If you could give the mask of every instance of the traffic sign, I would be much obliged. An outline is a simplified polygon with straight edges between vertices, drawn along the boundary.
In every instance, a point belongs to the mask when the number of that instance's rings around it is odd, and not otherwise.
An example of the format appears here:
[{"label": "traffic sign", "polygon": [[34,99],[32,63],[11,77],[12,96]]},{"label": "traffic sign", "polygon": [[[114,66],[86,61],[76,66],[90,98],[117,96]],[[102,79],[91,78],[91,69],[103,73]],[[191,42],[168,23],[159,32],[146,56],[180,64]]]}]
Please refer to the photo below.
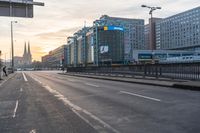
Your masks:
[{"label": "traffic sign", "polygon": [[16,17],[20,17],[33,18],[34,14],[33,16],[33,7],[34,5],[39,6],[44,6],[44,3],[38,2],[33,2],[33,0],[0,0],[0,16]]}]

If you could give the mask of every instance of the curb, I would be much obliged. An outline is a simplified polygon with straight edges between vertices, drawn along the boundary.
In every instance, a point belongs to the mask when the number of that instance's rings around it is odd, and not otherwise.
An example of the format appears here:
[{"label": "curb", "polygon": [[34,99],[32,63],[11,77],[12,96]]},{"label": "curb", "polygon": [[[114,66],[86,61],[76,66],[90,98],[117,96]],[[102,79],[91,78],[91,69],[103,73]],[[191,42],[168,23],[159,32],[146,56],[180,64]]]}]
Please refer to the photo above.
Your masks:
[{"label": "curb", "polygon": [[80,77],[91,78],[96,79],[107,80],[112,81],[116,81],[128,83],[142,84],[145,85],[159,86],[164,87],[173,87],[173,85],[168,85],[160,84],[150,83],[144,82],[130,81],[118,79],[109,78],[101,77],[86,76],[82,75],[70,74],[66,74],[60,73],[58,74],[65,75],[73,76]]},{"label": "curb", "polygon": [[57,74],[66,75],[80,77],[88,78],[99,79],[103,80],[116,81],[130,83],[140,84],[147,85],[158,86],[163,87],[167,87],[179,89],[188,90],[196,91],[200,91],[200,87],[198,86],[194,86],[182,84],[175,83],[171,85],[160,84],[150,83],[144,82],[130,81],[119,79],[108,78],[102,77],[89,76],[87,75],[88,76],[84,75],[68,74],[59,73]]},{"label": "curb", "polygon": [[200,91],[200,86],[194,86],[182,84],[174,84],[173,87],[181,89],[189,90],[196,91]]}]

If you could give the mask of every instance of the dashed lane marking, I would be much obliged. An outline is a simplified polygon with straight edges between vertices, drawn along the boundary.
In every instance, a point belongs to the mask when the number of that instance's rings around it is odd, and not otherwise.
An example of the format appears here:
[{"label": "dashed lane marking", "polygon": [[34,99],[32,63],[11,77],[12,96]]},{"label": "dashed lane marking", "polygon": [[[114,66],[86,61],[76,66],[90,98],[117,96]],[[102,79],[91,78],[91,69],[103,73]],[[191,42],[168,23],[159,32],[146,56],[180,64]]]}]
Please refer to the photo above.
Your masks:
[{"label": "dashed lane marking", "polygon": [[161,102],[161,100],[159,99],[146,96],[142,95],[129,92],[124,91],[120,91],[120,93],[134,96],[144,98],[149,100],[158,101],[156,102]]},{"label": "dashed lane marking", "polygon": [[13,113],[13,118],[17,117],[16,116],[17,108],[18,110],[19,101],[17,99],[16,103]]},{"label": "dashed lane marking", "polygon": [[25,74],[24,73],[23,71],[22,74],[25,82],[27,82],[28,81]]},{"label": "dashed lane marking", "polygon": [[[104,128],[106,128],[113,132],[114,133],[120,133],[120,132],[102,120],[96,116],[84,109],[74,104],[60,93],[57,91],[46,85],[45,85],[42,83],[36,78],[31,75],[31,76],[34,80],[38,82],[47,90],[60,100],[66,105],[70,106],[73,112],[76,114],[87,123],[91,126],[98,131],[102,131],[102,128]],[[87,119],[82,115],[80,114],[83,113],[87,115],[91,118],[96,121],[102,125],[102,126],[103,127],[101,128],[98,128],[100,127],[93,124]]]},{"label": "dashed lane marking", "polygon": [[76,80],[70,79],[66,79],[71,82],[76,82]]},{"label": "dashed lane marking", "polygon": [[34,129],[29,132],[30,133],[36,133],[36,129]]},{"label": "dashed lane marking", "polygon": [[102,125],[110,130],[115,133],[120,133],[119,131],[115,129],[105,122],[96,116],[84,109],[74,104],[61,94],[57,91],[53,89],[48,86],[44,86],[50,93],[55,94],[53,95],[59,99],[59,100],[64,101],[62,102],[66,105],[68,105],[73,109],[71,110],[75,113],[86,122],[94,128],[94,129],[98,130],[100,129],[95,128],[98,126],[95,126],[88,121],[90,120],[88,120],[84,117],[78,112],[81,112],[87,115],[91,118],[97,121]]},{"label": "dashed lane marking", "polygon": [[94,84],[86,83],[84,84],[86,85],[94,87],[98,87],[97,88],[100,86]]}]

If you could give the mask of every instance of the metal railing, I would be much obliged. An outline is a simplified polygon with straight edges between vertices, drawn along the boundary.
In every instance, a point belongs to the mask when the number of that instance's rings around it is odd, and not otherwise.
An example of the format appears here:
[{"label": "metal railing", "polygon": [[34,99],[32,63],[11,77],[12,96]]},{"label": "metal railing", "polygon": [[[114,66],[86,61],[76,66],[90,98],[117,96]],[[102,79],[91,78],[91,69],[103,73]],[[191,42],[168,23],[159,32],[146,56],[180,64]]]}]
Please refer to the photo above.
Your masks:
[{"label": "metal railing", "polygon": [[144,78],[147,77],[164,78],[177,79],[196,80],[200,80],[200,63],[180,63],[176,64],[151,64],[133,65],[113,66],[109,66],[89,67],[81,67],[67,68],[67,71],[70,72],[78,72],[97,73],[103,73],[127,75],[134,77],[135,76],[143,76]]}]

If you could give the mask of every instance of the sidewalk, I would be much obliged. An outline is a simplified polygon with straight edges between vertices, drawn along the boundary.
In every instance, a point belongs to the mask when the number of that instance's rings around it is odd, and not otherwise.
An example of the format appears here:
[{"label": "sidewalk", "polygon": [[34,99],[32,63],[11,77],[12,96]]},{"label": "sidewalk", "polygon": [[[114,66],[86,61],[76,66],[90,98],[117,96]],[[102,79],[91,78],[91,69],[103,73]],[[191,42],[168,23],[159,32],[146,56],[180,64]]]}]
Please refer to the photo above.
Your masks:
[{"label": "sidewalk", "polygon": [[14,76],[16,73],[12,73],[14,74],[9,74],[7,77],[5,76],[0,77],[2,78],[0,81],[0,86],[5,82]]},{"label": "sidewalk", "polygon": [[83,74],[67,73],[61,73],[59,74],[65,75],[81,77],[97,79],[106,80],[116,81],[123,82],[132,83],[148,85],[160,86],[165,87],[169,87],[182,89],[193,90],[200,91],[200,81],[190,81],[182,80],[178,80],[160,79],[146,78],[135,78],[119,77],[102,76],[98,75],[99,76],[93,75]]}]

